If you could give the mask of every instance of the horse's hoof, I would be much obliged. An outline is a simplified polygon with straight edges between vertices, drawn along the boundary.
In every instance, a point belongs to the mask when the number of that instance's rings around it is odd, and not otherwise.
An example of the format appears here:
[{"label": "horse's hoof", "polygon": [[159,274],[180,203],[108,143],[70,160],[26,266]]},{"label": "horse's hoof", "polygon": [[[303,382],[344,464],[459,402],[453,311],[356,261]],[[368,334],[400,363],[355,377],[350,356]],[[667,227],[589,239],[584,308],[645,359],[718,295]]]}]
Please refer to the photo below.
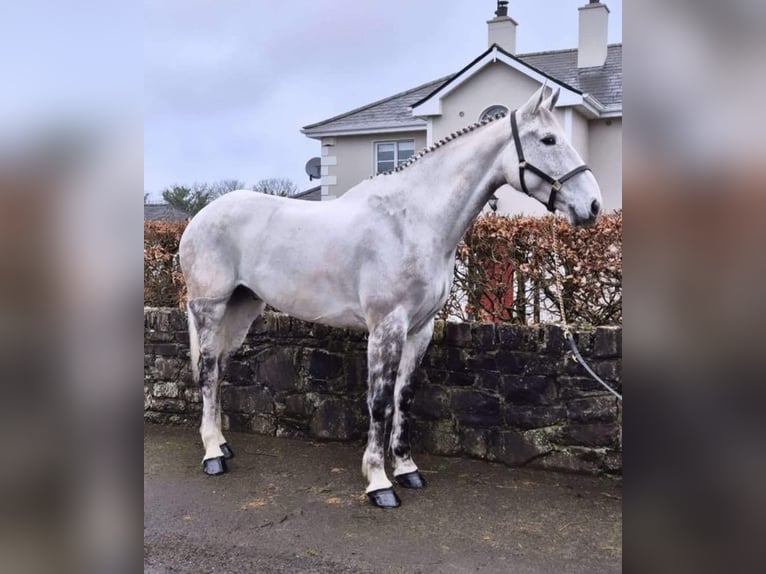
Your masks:
[{"label": "horse's hoof", "polygon": [[372,505],[381,508],[394,508],[400,506],[401,503],[399,498],[393,490],[392,488],[384,488],[366,493]]},{"label": "horse's hoof", "polygon": [[203,460],[203,472],[208,475],[213,476],[223,474],[227,472],[227,468],[225,460],[223,456],[219,457],[208,459]]},{"label": "horse's hoof", "polygon": [[397,476],[395,478],[399,485],[406,488],[417,489],[421,489],[426,487],[426,482],[423,476],[417,470]]},{"label": "horse's hoof", "polygon": [[234,457],[234,453],[232,449],[229,447],[228,443],[224,443],[220,445],[220,448],[222,452],[225,459],[231,459]]}]

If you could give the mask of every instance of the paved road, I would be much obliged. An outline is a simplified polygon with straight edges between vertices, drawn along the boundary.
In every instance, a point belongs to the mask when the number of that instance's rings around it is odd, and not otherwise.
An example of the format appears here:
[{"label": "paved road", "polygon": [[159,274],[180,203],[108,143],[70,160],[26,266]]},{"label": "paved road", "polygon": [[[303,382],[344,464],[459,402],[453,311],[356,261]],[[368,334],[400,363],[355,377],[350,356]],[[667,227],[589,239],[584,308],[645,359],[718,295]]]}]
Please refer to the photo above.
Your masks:
[{"label": "paved road", "polygon": [[145,425],[144,516],[145,572],[152,573],[461,573],[465,572],[531,574],[605,573],[621,571],[621,485],[616,480],[515,469],[480,461],[424,455],[415,458],[430,485],[423,491],[399,490],[402,507],[386,511],[368,506],[359,469],[363,447],[356,445],[317,443],[234,433],[226,435],[236,452],[226,476],[205,477],[200,469],[201,448],[196,430]]}]

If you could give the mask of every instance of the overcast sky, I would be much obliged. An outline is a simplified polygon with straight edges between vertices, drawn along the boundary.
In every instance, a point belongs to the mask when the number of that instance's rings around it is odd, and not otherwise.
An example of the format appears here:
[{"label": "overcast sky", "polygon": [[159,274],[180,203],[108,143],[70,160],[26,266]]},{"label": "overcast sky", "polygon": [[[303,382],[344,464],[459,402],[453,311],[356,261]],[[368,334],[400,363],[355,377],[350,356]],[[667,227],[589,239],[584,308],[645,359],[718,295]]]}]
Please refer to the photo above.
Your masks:
[{"label": "overcast sky", "polygon": [[[496,0],[391,0],[383,1],[329,0],[250,1],[242,0],[167,0],[145,2],[145,190],[157,198],[161,189],[170,184],[236,178],[250,184],[267,177],[289,177],[303,190],[311,186],[303,168],[307,160],[320,153],[319,142],[302,135],[299,128],[454,72],[465,65],[487,48],[487,24],[496,7]],[[508,14],[518,21],[517,53],[577,47],[578,8],[587,0],[511,0]],[[622,42],[622,1],[606,0],[610,10],[609,43]]]}]

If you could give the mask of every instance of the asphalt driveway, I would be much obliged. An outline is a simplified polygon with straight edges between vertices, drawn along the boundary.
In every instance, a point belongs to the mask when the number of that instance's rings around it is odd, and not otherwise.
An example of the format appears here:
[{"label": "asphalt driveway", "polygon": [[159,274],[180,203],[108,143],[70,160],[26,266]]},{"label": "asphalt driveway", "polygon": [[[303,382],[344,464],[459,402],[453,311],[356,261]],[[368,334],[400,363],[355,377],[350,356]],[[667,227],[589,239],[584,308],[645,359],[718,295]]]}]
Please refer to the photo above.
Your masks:
[{"label": "asphalt driveway", "polygon": [[237,454],[229,463],[229,473],[214,478],[203,475],[200,466],[202,450],[196,430],[146,424],[144,446],[144,570],[149,573],[369,573],[582,573],[592,574],[621,572],[622,490],[619,480],[521,469],[479,461],[420,454],[415,458],[430,485],[423,491],[398,490],[403,506],[390,510],[373,509],[366,501],[360,469],[362,445],[318,443],[228,432],[227,438]]}]

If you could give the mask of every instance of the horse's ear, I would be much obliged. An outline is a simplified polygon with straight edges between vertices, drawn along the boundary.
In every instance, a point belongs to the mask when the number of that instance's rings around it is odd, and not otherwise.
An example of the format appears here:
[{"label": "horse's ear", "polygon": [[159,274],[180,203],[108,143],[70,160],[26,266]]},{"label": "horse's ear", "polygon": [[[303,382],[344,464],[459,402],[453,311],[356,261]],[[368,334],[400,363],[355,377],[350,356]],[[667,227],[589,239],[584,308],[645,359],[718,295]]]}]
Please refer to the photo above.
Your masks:
[{"label": "horse's ear", "polygon": [[548,99],[544,102],[543,106],[552,111],[557,103],[560,93],[560,88],[557,88]]},{"label": "horse's ear", "polygon": [[544,84],[538,89],[522,107],[520,110],[522,113],[534,116],[537,112],[544,99],[545,91],[546,88]]}]

